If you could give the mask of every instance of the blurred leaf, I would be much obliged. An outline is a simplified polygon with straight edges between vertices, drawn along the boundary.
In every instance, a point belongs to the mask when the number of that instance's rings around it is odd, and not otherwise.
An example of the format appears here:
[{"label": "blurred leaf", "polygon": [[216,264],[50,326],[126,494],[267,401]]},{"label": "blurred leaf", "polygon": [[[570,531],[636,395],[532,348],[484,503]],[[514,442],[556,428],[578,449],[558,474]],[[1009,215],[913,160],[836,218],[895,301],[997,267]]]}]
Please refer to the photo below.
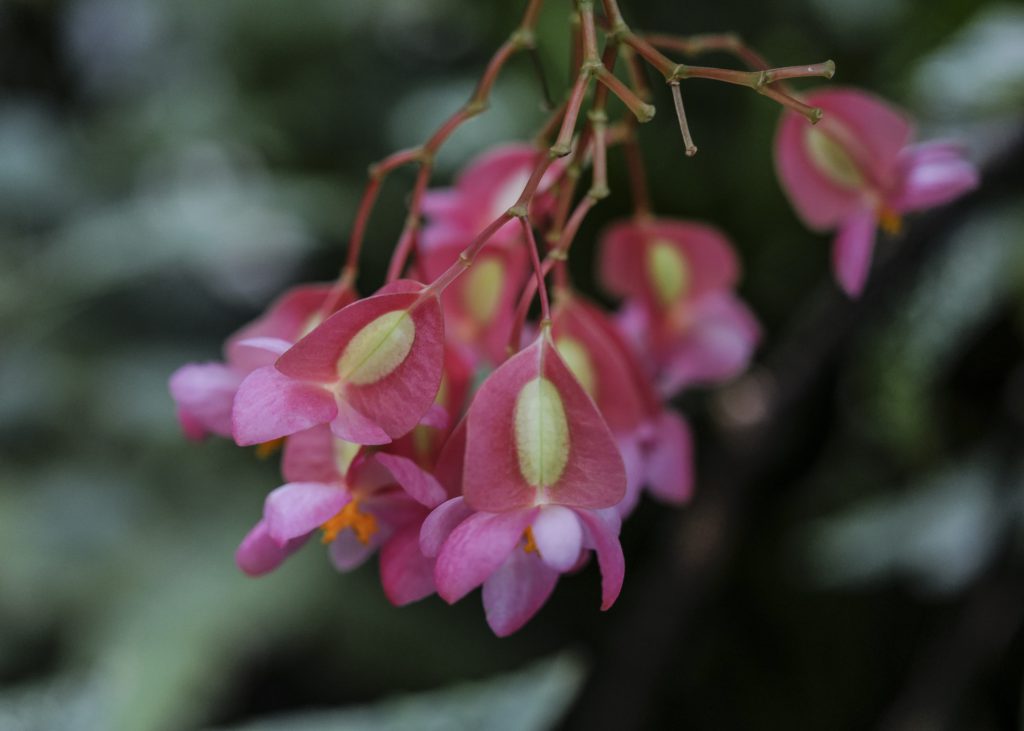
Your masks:
[{"label": "blurred leaf", "polygon": [[539,731],[552,728],[566,711],[573,700],[583,679],[582,663],[568,654],[535,664],[519,672],[431,692],[390,698],[369,706],[338,711],[297,714],[231,727],[231,731],[393,731],[451,731],[483,729],[490,731]]}]

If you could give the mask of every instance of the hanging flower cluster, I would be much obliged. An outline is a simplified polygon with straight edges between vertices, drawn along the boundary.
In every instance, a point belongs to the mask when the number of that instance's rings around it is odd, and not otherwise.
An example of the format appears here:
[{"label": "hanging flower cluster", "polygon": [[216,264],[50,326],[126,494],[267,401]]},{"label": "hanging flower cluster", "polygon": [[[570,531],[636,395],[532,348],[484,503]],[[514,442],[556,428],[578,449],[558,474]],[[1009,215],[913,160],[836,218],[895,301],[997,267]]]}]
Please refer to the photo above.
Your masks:
[{"label": "hanging flower cluster", "polygon": [[[682,505],[693,490],[692,436],[687,422],[666,404],[685,389],[731,380],[747,367],[761,336],[757,320],[736,292],[740,263],[727,236],[710,224],[652,215],[635,128],[653,116],[643,62],[661,72],[670,88],[688,155],[695,152],[682,104],[680,81],[702,77],[749,87],[785,105],[778,150],[779,173],[801,215],[816,227],[841,226],[837,271],[846,289],[857,292],[866,272],[875,221],[949,199],[974,184],[973,170],[951,145],[905,147],[909,128],[903,118],[859,92],[822,92],[804,100],[785,87],[786,79],[833,75],[833,63],[771,69],[732,36],[638,36],[626,26],[614,0],[605,0],[600,18],[591,0],[578,0],[574,39],[579,72],[568,99],[555,110],[534,144],[510,144],[493,149],[468,165],[450,189],[430,189],[434,154],[461,123],[481,112],[502,67],[515,52],[532,49],[541,0],[530,0],[521,25],[494,56],[470,101],[420,147],[396,153],[374,166],[353,226],[346,266],[336,283],[298,286],[274,303],[265,315],[227,340],[224,363],[186,364],[169,382],[183,429],[193,439],[216,433],[268,453],[282,443],[283,484],[265,498],[262,517],[242,541],[235,559],[251,576],[270,572],[305,543],[318,536],[338,570],[348,571],[379,551],[381,581],[387,597],[398,606],[435,593],[452,603],[481,586],[487,621],[497,635],[514,633],[542,607],[562,574],[580,571],[594,556],[601,574],[601,608],[610,608],[621,591],[625,565],[618,532],[646,489],[656,500]],[[599,280],[620,307],[610,312],[575,289],[566,264],[571,246],[589,210],[607,195],[607,151],[621,145],[629,163],[636,215],[611,225],[599,236]],[[354,291],[356,267],[370,213],[387,173],[409,163],[420,167],[385,285],[366,298]],[[658,47],[691,54],[709,50],[733,51],[755,70],[737,71],[674,63]],[[629,114],[612,123],[606,110],[609,93],[621,99]],[[619,59],[623,59],[629,82],[615,75]],[[812,128],[825,109],[835,120]],[[579,193],[579,180],[588,171],[591,187]]]}]

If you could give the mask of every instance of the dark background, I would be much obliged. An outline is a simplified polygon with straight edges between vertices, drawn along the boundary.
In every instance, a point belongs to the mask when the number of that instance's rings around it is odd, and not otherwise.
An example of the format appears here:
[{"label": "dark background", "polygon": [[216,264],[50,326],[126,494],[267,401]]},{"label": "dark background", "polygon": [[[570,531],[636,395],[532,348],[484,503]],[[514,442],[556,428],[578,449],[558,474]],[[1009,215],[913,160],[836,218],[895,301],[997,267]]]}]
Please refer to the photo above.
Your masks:
[{"label": "dark background", "polygon": [[[386,604],[372,564],[342,577],[312,545],[265,580],[247,580],[233,567],[233,549],[279,480],[276,466],[221,440],[191,445],[180,436],[165,381],[179,363],[218,358],[220,341],[291,283],[335,275],[368,164],[397,148],[417,144],[467,97],[491,52],[517,23],[522,3],[503,0],[217,0],[0,0],[0,730],[66,730],[552,728],[1020,728],[1024,655],[1024,329],[1024,10],[1020,4],[958,0],[787,0],[770,3],[623,0],[623,11],[636,29],[680,33],[736,30],[779,66],[836,59],[836,83],[866,87],[912,110],[922,138],[959,137],[986,173],[980,190],[949,207],[909,219],[903,237],[881,242],[870,288],[855,304],[840,296],[827,271],[829,239],[803,230],[775,181],[770,150],[779,108],[751,91],[695,80],[684,87],[698,157],[684,158],[667,93],[658,86],[658,117],[641,132],[657,212],[714,221],[733,237],[746,264],[742,291],[766,327],[766,340],[749,375],[720,389],[687,393],[679,404],[697,428],[699,497],[683,511],[645,502],[623,530],[628,578],[617,606],[600,614],[596,569],[563,579],[548,606],[522,632],[502,641],[488,633],[476,594],[453,608],[434,598],[401,610]],[[439,158],[438,182],[447,182],[472,155],[502,140],[529,138],[544,116],[530,63],[519,57],[499,80],[490,112],[459,130]],[[371,224],[361,283],[364,292],[378,285],[403,216],[411,172],[390,180]],[[593,243],[601,226],[630,209],[620,156],[611,152],[613,196],[593,211],[574,250],[575,277],[591,292]],[[540,29],[543,64],[558,94],[567,86],[566,2],[549,0]]]}]

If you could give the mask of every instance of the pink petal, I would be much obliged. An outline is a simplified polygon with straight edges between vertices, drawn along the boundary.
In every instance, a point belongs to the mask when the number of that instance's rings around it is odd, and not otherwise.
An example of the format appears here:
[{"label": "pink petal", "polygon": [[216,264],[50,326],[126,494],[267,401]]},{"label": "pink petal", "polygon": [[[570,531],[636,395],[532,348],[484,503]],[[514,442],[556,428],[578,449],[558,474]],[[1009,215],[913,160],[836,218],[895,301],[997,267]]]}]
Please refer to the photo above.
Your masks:
[{"label": "pink petal", "polygon": [[435,592],[433,578],[434,560],[423,555],[419,545],[420,526],[413,524],[398,531],[382,546],[380,556],[380,570],[382,586],[388,599],[397,606],[402,606],[419,600]]},{"label": "pink petal", "polygon": [[627,477],[627,487],[624,497],[615,507],[622,516],[626,517],[632,513],[638,502],[646,477],[646,459],[643,453],[637,437],[633,435],[616,437],[616,442],[623,460]]},{"label": "pink petal", "polygon": [[[620,501],[625,491],[625,470],[608,427],[590,399],[558,355],[547,335],[508,360],[487,379],[479,390],[467,415],[467,438],[463,488],[467,502],[476,509],[498,512],[534,504],[538,499],[555,504],[595,508],[613,505]],[[517,400],[524,386],[541,376],[547,379],[558,393],[566,419],[568,456],[553,485],[532,485],[523,474],[517,449],[515,414]]]},{"label": "pink petal", "polygon": [[435,464],[434,473],[439,482],[444,486],[449,496],[461,495],[465,460],[466,442],[466,425],[467,421],[464,417],[457,425],[443,446]]},{"label": "pink petal", "polygon": [[889,204],[896,212],[920,210],[945,204],[976,188],[979,183],[978,169],[967,159],[961,146],[947,142],[931,142],[905,148],[900,155],[901,181],[899,189]]},{"label": "pink petal", "polygon": [[620,593],[624,577],[625,568],[623,552],[617,535],[611,528],[604,518],[589,510],[576,510],[577,515],[584,525],[589,544],[595,549],[602,576],[602,612],[612,606]]},{"label": "pink petal", "polygon": [[316,385],[294,380],[281,373],[273,365],[254,370],[240,385],[234,401],[232,417],[234,439],[241,447],[271,441],[329,421],[337,414],[337,406],[331,393]]},{"label": "pink petal", "polygon": [[339,471],[335,453],[335,439],[327,425],[320,425],[310,429],[291,435],[284,445],[282,456],[282,474],[288,482],[319,482],[326,483],[343,481],[344,476]]},{"label": "pink petal", "polygon": [[694,478],[692,434],[686,421],[676,412],[667,409],[662,412],[656,423],[656,436],[648,451],[647,464],[647,484],[652,494],[663,501],[678,504],[686,502],[692,495]]},{"label": "pink petal", "polygon": [[231,437],[231,416],[234,399],[243,375],[231,367],[217,363],[188,364],[175,371],[169,382],[169,390],[177,405],[180,420],[187,436],[191,438],[202,438],[207,432]]},{"label": "pink petal", "polygon": [[335,417],[330,423],[331,432],[340,439],[358,444],[371,445],[378,445],[390,443],[391,438],[380,425],[362,414],[343,398],[338,398],[337,403],[337,413]]},{"label": "pink petal", "polygon": [[235,347],[239,352],[246,351],[253,351],[252,356],[246,359],[257,362],[256,368],[272,364],[275,360],[292,346],[292,342],[281,338],[263,337],[256,337],[243,339],[235,343]]},{"label": "pink petal", "polygon": [[658,380],[658,389],[662,396],[668,398],[693,385],[708,385],[732,380],[746,370],[761,339],[761,329],[755,315],[733,292],[719,292],[707,296],[694,304],[691,310],[692,323],[684,335],[676,338],[676,342],[669,355],[663,359]]},{"label": "pink petal", "polygon": [[560,574],[535,556],[515,549],[503,563],[483,584],[483,602],[488,624],[498,637],[505,637],[517,631],[537,613],[551,595]]},{"label": "pink petal", "polygon": [[500,513],[476,513],[458,525],[445,542],[438,555],[435,570],[435,581],[439,595],[449,603],[454,603],[478,586],[494,573],[521,541],[525,530],[532,522],[538,511],[534,508]]},{"label": "pink petal", "polygon": [[872,211],[862,209],[843,222],[834,242],[832,263],[835,275],[843,290],[851,297],[857,298],[863,290],[870,269],[875,240],[876,219]]},{"label": "pink petal", "polygon": [[335,515],[352,499],[350,493],[340,485],[311,482],[304,483],[289,483],[274,490],[267,496],[264,506],[264,518],[269,536],[281,545],[292,539],[305,535],[315,530]]},{"label": "pink petal", "polygon": [[447,494],[444,488],[434,477],[422,469],[410,459],[393,454],[377,453],[375,457],[376,461],[388,469],[407,494],[415,500],[428,508],[436,507],[446,500]]},{"label": "pink petal", "polygon": [[265,520],[260,520],[244,538],[238,548],[235,555],[236,564],[245,573],[251,576],[259,576],[270,572],[277,568],[284,560],[306,542],[306,538],[302,537],[291,540],[282,545],[270,538]]},{"label": "pink petal", "polygon": [[447,409],[436,403],[429,408],[420,421],[418,425],[442,430],[448,428],[449,424],[449,419]]},{"label": "pink petal", "polygon": [[533,537],[543,562],[555,571],[562,572],[568,571],[578,562],[582,546],[583,533],[582,527],[573,510],[560,506],[551,505],[542,507],[539,514],[531,526]]},{"label": "pink petal", "polygon": [[384,539],[380,531],[374,534],[366,544],[362,543],[352,530],[343,530],[330,544],[328,550],[332,565],[340,572],[346,572],[354,569],[363,564],[380,546]]},{"label": "pink petal", "polygon": [[444,543],[455,528],[473,514],[473,510],[466,505],[463,497],[456,497],[444,502],[432,511],[423,522],[420,532],[420,547],[423,554],[430,557],[436,557],[440,551]]}]

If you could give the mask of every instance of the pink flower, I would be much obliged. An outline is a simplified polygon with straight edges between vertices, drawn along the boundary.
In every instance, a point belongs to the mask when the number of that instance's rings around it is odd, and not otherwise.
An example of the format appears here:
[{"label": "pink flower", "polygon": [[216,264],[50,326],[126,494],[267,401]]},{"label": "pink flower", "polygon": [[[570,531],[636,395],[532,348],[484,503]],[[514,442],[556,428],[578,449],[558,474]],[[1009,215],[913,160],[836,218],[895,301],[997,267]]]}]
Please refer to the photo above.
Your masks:
[{"label": "pink flower", "polygon": [[669,219],[648,219],[617,223],[602,234],[600,258],[600,277],[608,291],[626,298],[618,324],[624,336],[656,384],[661,397],[669,398],[690,385],[717,383],[733,378],[746,368],[760,339],[760,329],[754,316],[732,291],[739,278],[739,263],[728,239],[719,230],[703,224]]},{"label": "pink flower", "polygon": [[558,354],[546,327],[539,338],[496,370],[480,388],[462,425],[456,429],[438,463],[438,472],[450,490],[461,488],[463,495],[439,506],[422,526],[421,547],[426,556],[436,555],[435,580],[441,597],[453,603],[482,583],[488,623],[502,637],[520,628],[544,604],[560,574],[581,565],[587,550],[595,549],[602,572],[602,609],[611,606],[621,589],[624,566],[618,538],[618,515],[604,509],[614,507],[625,494],[625,471],[613,438],[597,409]]},{"label": "pink flower", "polygon": [[825,116],[815,127],[795,113],[787,112],[782,118],[775,144],[777,170],[781,183],[801,219],[812,229],[823,231],[839,229],[834,243],[832,265],[839,284],[852,297],[862,292],[871,263],[877,226],[893,234],[899,230],[901,214],[945,204],[978,185],[978,173],[958,146],[944,141],[910,146],[913,128],[905,113],[871,95],[855,89],[832,88],[807,95],[807,103],[821,107]]},{"label": "pink flower", "polygon": [[[176,403],[179,420],[186,435],[193,439],[201,439],[210,433],[231,437],[231,415],[235,394],[244,377],[257,368],[268,365],[280,355],[282,342],[288,347],[322,320],[321,309],[334,288],[328,284],[312,284],[293,288],[276,300],[264,315],[232,335],[225,343],[225,363],[191,363],[181,367],[170,377],[169,388]],[[335,294],[334,309],[345,306],[354,299],[354,293],[347,289]]]},{"label": "pink flower", "polygon": [[254,370],[240,386],[233,407],[233,434],[238,445],[249,445],[269,441],[329,422],[333,433],[340,439],[361,444],[384,444],[411,431],[430,411],[439,388],[444,364],[444,331],[439,297],[417,283],[401,279],[371,297],[356,301],[326,320],[284,353],[273,365]]},{"label": "pink flower", "polygon": [[359,445],[344,442],[333,436],[327,427],[322,426],[291,436],[285,446],[283,470],[288,483],[271,492],[265,500],[263,517],[243,540],[235,556],[240,569],[251,575],[261,575],[274,569],[320,529],[334,566],[344,572],[362,564],[379,547],[382,583],[389,600],[398,605],[415,601],[433,592],[433,560],[421,554],[418,537],[423,520],[431,509],[448,497],[439,483],[404,457],[384,454],[367,455]]}]

